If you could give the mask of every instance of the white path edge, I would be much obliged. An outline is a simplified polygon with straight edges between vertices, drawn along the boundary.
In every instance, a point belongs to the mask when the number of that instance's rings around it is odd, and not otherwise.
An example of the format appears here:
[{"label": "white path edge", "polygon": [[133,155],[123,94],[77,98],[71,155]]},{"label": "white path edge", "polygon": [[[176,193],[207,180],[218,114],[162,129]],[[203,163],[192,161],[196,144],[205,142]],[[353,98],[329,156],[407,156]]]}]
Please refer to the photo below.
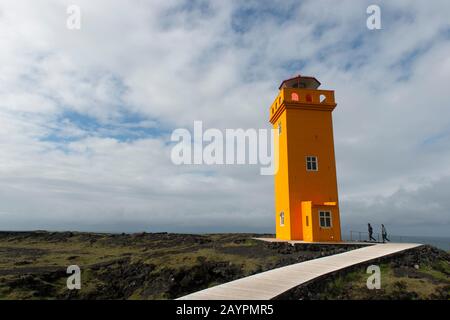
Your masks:
[{"label": "white path edge", "polygon": [[274,269],[219,285],[206,289],[178,298],[177,300],[270,300],[298,286],[308,282],[318,277],[359,264],[421,246],[421,244],[405,243],[386,243],[361,248],[330,256],[315,259]]}]

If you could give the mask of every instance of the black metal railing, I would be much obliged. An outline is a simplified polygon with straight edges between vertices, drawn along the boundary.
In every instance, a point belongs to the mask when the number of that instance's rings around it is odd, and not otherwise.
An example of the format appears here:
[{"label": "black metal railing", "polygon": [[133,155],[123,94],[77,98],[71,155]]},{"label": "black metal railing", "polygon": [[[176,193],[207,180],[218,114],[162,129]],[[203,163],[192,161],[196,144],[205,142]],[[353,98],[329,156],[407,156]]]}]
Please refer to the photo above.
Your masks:
[{"label": "black metal railing", "polygon": [[[358,241],[363,242],[361,241],[378,242],[382,242],[382,238],[381,233],[373,233],[372,235],[375,240],[376,238],[376,241],[371,240],[369,237],[369,233],[366,231],[367,232],[361,231],[355,231],[351,230],[349,234],[349,238],[345,240],[352,241]],[[392,235],[388,235],[387,237],[390,241],[399,242],[403,242],[403,236]]]}]

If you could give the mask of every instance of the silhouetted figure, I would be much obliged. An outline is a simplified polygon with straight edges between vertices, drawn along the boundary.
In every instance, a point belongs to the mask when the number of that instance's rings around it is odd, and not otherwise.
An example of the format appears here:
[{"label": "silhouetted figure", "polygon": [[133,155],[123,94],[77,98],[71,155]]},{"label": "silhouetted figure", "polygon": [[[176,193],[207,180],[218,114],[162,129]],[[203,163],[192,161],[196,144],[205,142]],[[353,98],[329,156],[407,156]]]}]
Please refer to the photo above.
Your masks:
[{"label": "silhouetted figure", "polygon": [[368,225],[368,229],[369,237],[369,241],[376,241],[376,240],[373,236],[373,229],[371,225],[370,224],[369,222]]},{"label": "silhouetted figure", "polygon": [[387,242],[385,241],[390,241],[387,237],[387,232],[385,227],[383,223],[382,225],[382,235],[383,243]]}]

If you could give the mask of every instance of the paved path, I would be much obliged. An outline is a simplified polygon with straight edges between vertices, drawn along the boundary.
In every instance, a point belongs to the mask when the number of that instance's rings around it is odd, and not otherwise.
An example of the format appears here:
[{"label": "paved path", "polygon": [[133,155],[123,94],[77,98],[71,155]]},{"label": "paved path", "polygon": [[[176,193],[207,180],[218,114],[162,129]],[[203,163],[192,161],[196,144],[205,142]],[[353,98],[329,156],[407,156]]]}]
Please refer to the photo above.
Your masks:
[{"label": "paved path", "polygon": [[311,260],[271,270],[233,281],[203,290],[184,296],[178,299],[185,300],[270,300],[290,290],[315,278],[352,266],[420,246],[420,244],[394,243],[386,243],[369,246],[334,255]]}]

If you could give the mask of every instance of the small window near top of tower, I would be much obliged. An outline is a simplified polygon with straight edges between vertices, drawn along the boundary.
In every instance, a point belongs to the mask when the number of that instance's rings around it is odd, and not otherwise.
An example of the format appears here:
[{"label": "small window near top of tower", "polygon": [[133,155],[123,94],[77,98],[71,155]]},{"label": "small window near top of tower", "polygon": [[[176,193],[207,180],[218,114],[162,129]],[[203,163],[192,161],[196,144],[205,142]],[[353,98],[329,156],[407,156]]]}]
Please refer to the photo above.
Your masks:
[{"label": "small window near top of tower", "polygon": [[309,216],[306,216],[306,225],[308,228],[309,224]]},{"label": "small window near top of tower", "polygon": [[332,225],[331,220],[331,212],[329,211],[320,211],[319,214],[320,227],[323,228],[331,228]]},{"label": "small window near top of tower", "polygon": [[282,131],[282,126],[280,121],[278,124],[278,131],[279,135],[280,135]]},{"label": "small window near top of tower", "polygon": [[280,214],[280,226],[284,226],[285,221],[284,220],[284,213],[283,210]]},{"label": "small window near top of tower", "polygon": [[306,159],[306,163],[307,171],[318,171],[318,166],[317,157],[315,156],[307,156]]}]

